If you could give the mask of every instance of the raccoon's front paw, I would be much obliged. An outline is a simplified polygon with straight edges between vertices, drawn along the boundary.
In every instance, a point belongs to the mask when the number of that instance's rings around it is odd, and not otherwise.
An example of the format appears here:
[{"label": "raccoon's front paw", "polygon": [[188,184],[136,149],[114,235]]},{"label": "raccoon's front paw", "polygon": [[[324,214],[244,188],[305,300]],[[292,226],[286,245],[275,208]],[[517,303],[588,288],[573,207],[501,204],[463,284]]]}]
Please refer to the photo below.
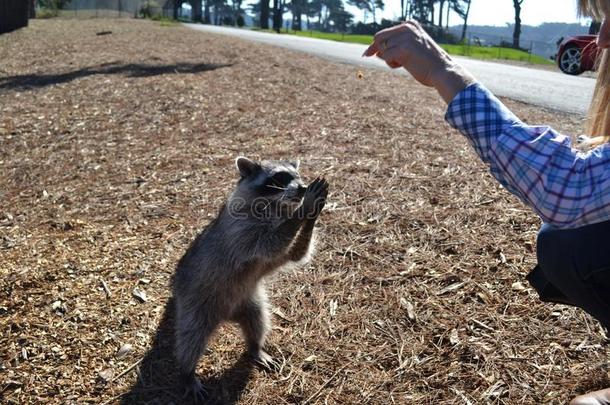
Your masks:
[{"label": "raccoon's front paw", "polygon": [[271,356],[262,349],[250,354],[251,358],[255,365],[269,372],[278,372],[281,368],[281,364]]},{"label": "raccoon's front paw", "polygon": [[323,178],[316,178],[307,188],[305,193],[303,205],[307,219],[315,219],[318,217],[325,205],[328,194],[329,183]]}]

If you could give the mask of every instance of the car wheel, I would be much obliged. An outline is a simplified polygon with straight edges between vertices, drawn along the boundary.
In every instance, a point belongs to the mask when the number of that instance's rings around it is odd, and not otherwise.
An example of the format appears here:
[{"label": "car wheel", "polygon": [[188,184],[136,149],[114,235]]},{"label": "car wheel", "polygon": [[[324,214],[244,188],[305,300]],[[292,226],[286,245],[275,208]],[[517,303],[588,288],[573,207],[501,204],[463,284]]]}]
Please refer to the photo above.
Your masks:
[{"label": "car wheel", "polygon": [[559,57],[559,67],[561,71],[567,74],[574,75],[578,75],[582,73],[582,66],[581,62],[582,56],[582,52],[580,48],[576,45],[572,44],[565,47],[563,51]]}]

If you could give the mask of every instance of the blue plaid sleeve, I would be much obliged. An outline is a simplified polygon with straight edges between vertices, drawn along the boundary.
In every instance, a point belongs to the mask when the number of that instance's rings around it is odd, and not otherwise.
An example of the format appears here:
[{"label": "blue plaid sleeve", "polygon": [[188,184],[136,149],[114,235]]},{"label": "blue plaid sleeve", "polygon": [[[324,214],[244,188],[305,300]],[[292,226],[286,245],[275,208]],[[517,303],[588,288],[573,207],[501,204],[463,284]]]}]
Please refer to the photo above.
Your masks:
[{"label": "blue plaid sleeve", "polygon": [[445,118],[449,124],[465,135],[483,161],[489,165],[491,173],[507,190],[514,194],[539,214],[543,221],[562,228],[573,228],[610,219],[610,147],[603,145],[585,153],[573,148],[569,137],[564,136],[545,126],[530,126],[522,122],[515,116],[490,92],[480,84],[472,84],[459,93],[449,105]]}]

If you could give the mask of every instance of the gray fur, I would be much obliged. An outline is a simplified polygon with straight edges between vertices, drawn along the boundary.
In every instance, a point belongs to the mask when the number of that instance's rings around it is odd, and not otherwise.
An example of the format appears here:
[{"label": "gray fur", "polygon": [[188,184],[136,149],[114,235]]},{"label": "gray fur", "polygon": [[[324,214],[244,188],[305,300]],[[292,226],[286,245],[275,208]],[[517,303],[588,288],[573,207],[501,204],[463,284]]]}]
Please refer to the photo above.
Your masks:
[{"label": "gray fur", "polygon": [[[178,264],[173,284],[173,293],[176,305],[175,356],[184,382],[196,397],[201,397],[204,391],[195,377],[196,366],[205,349],[210,336],[221,322],[230,320],[238,323],[243,331],[249,353],[259,362],[266,363],[271,359],[263,350],[266,336],[271,328],[269,308],[263,277],[289,263],[307,260],[310,253],[315,222],[324,205],[328,190],[328,183],[322,179],[317,179],[305,188],[297,171],[298,163],[285,161],[264,161],[260,163],[241,157],[235,161],[242,178],[217,217],[199,234]],[[278,176],[287,180],[276,188],[277,182],[267,184]]]}]

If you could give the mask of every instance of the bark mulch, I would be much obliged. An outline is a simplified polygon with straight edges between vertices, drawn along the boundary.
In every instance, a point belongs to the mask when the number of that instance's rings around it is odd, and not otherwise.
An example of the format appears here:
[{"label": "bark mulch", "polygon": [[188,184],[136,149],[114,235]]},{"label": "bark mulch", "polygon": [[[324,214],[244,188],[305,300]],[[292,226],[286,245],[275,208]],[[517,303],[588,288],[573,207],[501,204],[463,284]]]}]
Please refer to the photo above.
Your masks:
[{"label": "bark mulch", "polygon": [[[275,317],[267,348],[284,365],[277,374],[251,368],[243,355],[244,346],[238,330],[230,324],[220,329],[197,369],[210,391],[210,403],[273,404],[333,404],[564,403],[575,394],[609,385],[607,345],[597,323],[577,309],[541,303],[523,278],[535,263],[535,238],[540,220],[492,179],[464,139],[443,122],[444,106],[435,93],[400,75],[342,65],[273,47],[137,20],[34,20],[29,28],[0,36],[0,397],[1,403],[181,403],[171,356],[171,307],[168,282],[177,262],[196,233],[213,217],[237,179],[233,158],[241,154],[256,158],[300,158],[305,179],[324,174],[331,184],[331,196],[321,217],[319,249],[310,266],[277,274],[269,286]],[[525,121],[550,124],[563,131],[578,133],[582,118],[507,102]]]}]

